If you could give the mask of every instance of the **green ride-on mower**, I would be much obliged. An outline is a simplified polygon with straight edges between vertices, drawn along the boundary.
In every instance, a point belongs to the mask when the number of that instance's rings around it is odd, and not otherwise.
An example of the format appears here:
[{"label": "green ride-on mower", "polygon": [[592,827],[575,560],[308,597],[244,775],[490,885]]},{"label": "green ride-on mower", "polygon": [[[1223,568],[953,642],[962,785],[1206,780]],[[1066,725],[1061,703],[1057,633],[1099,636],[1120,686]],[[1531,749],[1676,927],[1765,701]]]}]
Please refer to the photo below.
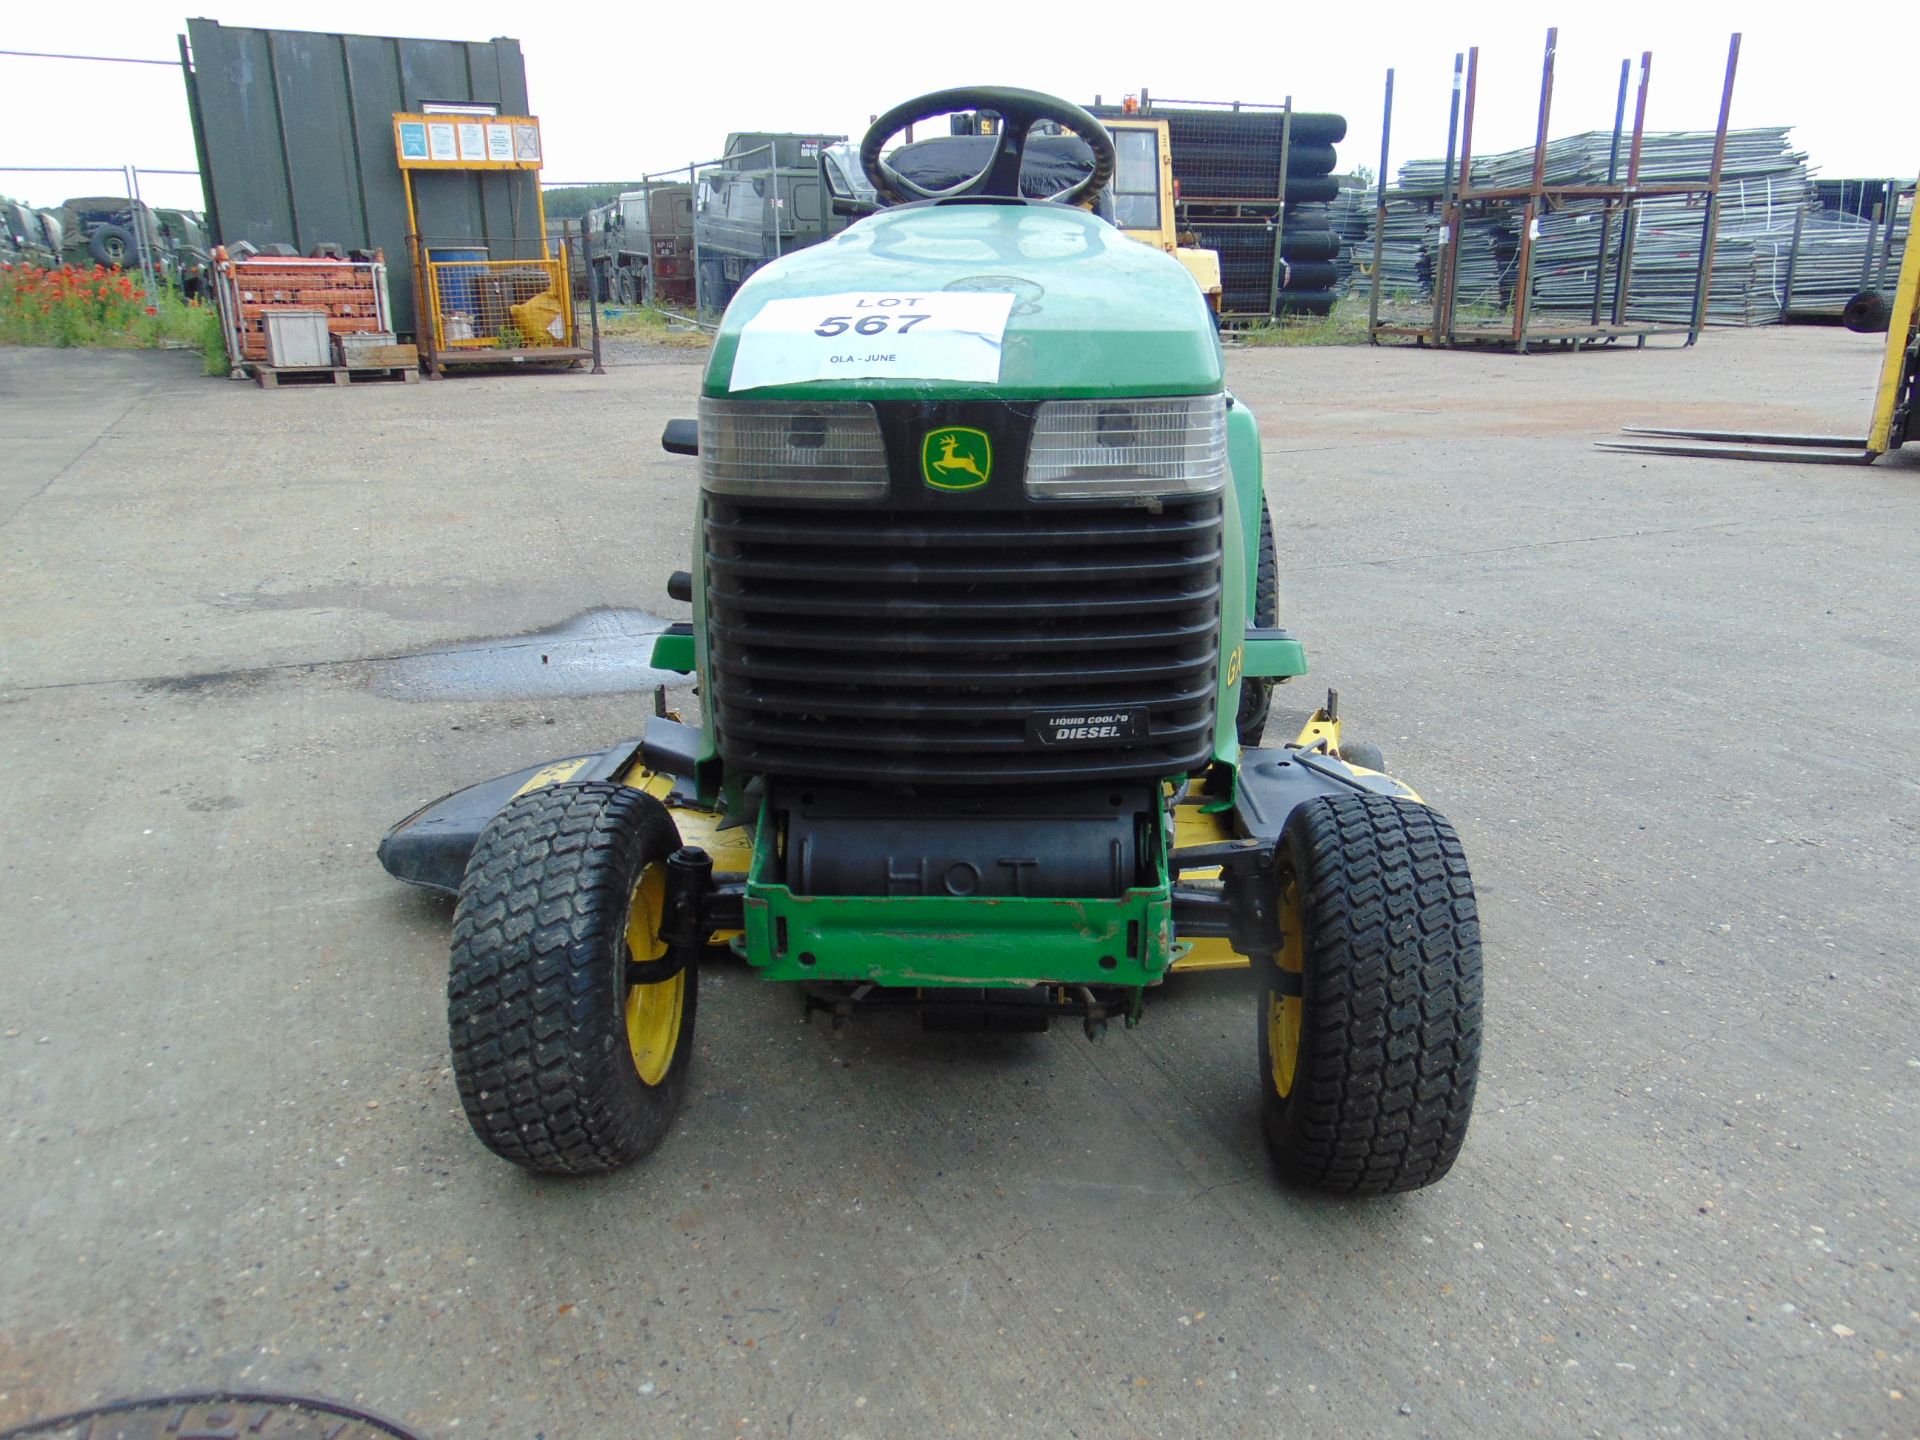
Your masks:
[{"label": "green ride-on mower", "polygon": [[[602,1172],[649,1153],[686,1095],[701,966],[725,952],[837,1017],[885,1004],[917,1006],[933,1021],[1138,1023],[1148,994],[1174,971],[1254,967],[1254,1042],[1268,1148],[1285,1178],[1348,1195],[1413,1190],[1449,1171],[1468,1128],[1481,1035],[1481,948],[1469,867],[1451,825],[1382,769],[1378,751],[1343,743],[1333,696],[1290,745],[1259,748],[1273,683],[1305,672],[1302,646],[1277,625],[1277,570],[1255,417],[1226,391],[1217,326],[1195,282],[1173,257],[1123,236],[1109,220],[1116,151],[1102,123],[1075,105],[1029,91],[980,86],[926,95],[876,120],[859,154],[881,206],[834,239],[770,263],[741,287],[720,324],[694,421],[670,423],[664,446],[700,462],[693,565],[668,587],[693,613],[656,639],[654,666],[698,677],[699,725],[657,712],[638,740],[540,765],[453,794],[400,822],[380,848],[398,878],[457,893],[448,1003],[454,1073],[473,1130],[499,1156],[549,1175]],[[882,149],[902,128],[962,110],[997,114],[997,131]]]}]

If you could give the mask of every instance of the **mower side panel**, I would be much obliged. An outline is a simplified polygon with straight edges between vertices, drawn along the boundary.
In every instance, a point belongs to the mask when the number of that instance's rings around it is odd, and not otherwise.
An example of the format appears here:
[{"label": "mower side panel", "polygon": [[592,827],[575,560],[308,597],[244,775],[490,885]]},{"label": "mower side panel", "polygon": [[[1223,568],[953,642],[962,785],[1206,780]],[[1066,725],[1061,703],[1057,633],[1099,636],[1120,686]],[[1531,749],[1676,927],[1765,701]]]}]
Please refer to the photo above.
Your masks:
[{"label": "mower side panel", "polygon": [[630,783],[629,773],[690,778],[696,771],[701,737],[693,728],[665,718],[649,720],[644,739],[627,739],[598,753],[578,754],[536,764],[456,791],[424,806],[395,824],[378,845],[378,858],[391,875],[405,882],[449,894],[458,894],[469,857],[481,833],[496,813],[521,794],[553,784],[614,780]]},{"label": "mower side panel", "polygon": [[531,766],[456,791],[420,808],[393,826],[379,844],[377,857],[392,876],[405,882],[451,895],[458,893],[469,858],[481,832],[497,812],[518,795],[551,784],[615,779],[627,769],[643,746],[641,740],[627,740],[599,753],[571,756]]},{"label": "mower side panel", "polygon": [[1257,419],[1246,406],[1236,403],[1228,414],[1228,446],[1235,501],[1242,528],[1239,551],[1244,566],[1243,581],[1247,617],[1245,650],[1239,672],[1243,677],[1290,678],[1306,674],[1308,669],[1304,647],[1293,637],[1282,638],[1275,630],[1258,628],[1257,597],[1260,523],[1267,501],[1264,491],[1263,463]]},{"label": "mower side panel", "polygon": [[1257,424],[1251,412],[1236,402],[1228,411],[1228,451],[1231,492],[1223,509],[1220,664],[1217,679],[1214,757],[1231,765],[1240,753],[1235,722],[1246,658],[1244,634],[1253,617],[1253,588],[1257,580],[1258,508],[1261,504],[1261,462]]},{"label": "mower side panel", "polygon": [[1249,408],[1236,400],[1227,412],[1227,435],[1230,476],[1233,492],[1233,508],[1238,511],[1241,534],[1238,550],[1241,561],[1246,613],[1252,623],[1258,568],[1258,546],[1261,512],[1265,503],[1263,465],[1257,418]]}]

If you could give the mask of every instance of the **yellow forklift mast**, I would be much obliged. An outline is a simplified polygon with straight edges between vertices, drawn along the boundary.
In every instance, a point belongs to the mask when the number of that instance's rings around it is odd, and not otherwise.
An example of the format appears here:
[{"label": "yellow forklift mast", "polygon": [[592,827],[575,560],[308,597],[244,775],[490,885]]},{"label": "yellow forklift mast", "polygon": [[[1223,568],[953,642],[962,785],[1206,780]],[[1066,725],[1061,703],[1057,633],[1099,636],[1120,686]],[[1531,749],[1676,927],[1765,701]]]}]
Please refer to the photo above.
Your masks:
[{"label": "yellow forklift mast", "polygon": [[1114,140],[1118,158],[1112,189],[1118,227],[1130,237],[1169,253],[1188,270],[1217,315],[1221,304],[1222,289],[1218,253],[1192,244],[1195,237],[1178,233],[1175,222],[1175,190],[1168,125],[1165,120],[1131,116],[1103,121]]},{"label": "yellow forklift mast", "polygon": [[1916,188],[1900,274],[1892,305],[1887,341],[1866,448],[1870,455],[1886,454],[1906,441],[1920,441],[1920,420],[1916,420],[1916,410],[1920,410],[1920,187]]}]

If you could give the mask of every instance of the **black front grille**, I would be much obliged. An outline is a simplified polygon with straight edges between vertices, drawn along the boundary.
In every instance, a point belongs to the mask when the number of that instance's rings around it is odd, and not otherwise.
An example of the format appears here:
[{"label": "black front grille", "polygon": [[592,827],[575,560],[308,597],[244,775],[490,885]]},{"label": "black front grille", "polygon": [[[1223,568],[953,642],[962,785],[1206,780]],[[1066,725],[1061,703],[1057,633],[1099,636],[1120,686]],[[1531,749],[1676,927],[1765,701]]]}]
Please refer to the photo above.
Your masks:
[{"label": "black front grille", "polygon": [[[1218,497],[1162,510],[1060,508],[930,511],[828,509],[753,503],[707,497],[707,611],[713,696],[720,751],[730,767],[756,773],[865,779],[896,784],[971,784],[1168,776],[1203,766],[1211,755],[1222,551]],[[1029,738],[1029,718],[1042,712],[1134,709],[1147,712],[1145,735],[1086,746],[1047,747]]]}]

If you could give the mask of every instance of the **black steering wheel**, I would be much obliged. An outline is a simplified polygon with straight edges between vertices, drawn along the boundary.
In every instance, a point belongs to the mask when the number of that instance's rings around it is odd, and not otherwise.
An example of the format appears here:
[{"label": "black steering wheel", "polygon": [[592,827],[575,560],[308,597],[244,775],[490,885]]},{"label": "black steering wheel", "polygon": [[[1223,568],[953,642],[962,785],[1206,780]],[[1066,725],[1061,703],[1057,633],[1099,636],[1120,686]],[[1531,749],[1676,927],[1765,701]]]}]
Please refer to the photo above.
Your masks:
[{"label": "black steering wheel", "polygon": [[[1115,172],[1116,154],[1110,134],[1097,118],[1075,104],[1040,92],[1008,87],[976,86],[948,89],[902,103],[879,117],[864,136],[860,149],[861,166],[881,198],[892,203],[976,196],[1018,199],[1026,143],[1032,126],[1041,119],[1057,122],[1087,143],[1093,152],[1093,169],[1084,179],[1044,199],[1064,204],[1082,204],[1105,188]],[[990,162],[972,178],[943,189],[928,189],[898,172],[880,153],[887,140],[910,125],[954,112],[982,110],[1000,115],[1002,122]]]}]

